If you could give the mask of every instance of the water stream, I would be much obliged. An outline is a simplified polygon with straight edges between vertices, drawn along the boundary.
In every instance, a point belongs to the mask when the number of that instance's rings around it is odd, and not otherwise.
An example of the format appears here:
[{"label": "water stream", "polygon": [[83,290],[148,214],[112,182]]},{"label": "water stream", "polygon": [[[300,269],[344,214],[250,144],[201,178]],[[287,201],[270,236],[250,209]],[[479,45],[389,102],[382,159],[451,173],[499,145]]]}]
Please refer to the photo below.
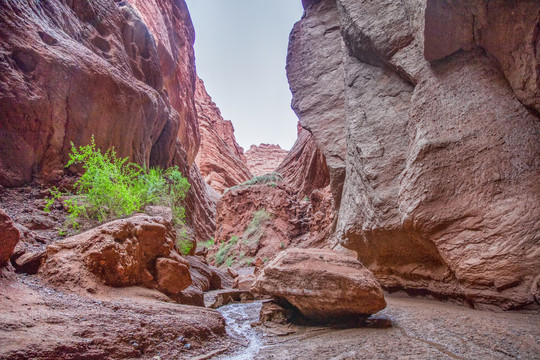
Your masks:
[{"label": "water stream", "polygon": [[260,311],[262,304],[259,300],[251,303],[237,303],[226,305],[217,309],[225,319],[227,324],[227,332],[237,343],[241,345],[239,350],[236,353],[225,356],[219,357],[219,359],[238,360],[246,360],[255,359],[262,345],[262,334],[256,329],[251,327],[251,323],[258,321]]}]

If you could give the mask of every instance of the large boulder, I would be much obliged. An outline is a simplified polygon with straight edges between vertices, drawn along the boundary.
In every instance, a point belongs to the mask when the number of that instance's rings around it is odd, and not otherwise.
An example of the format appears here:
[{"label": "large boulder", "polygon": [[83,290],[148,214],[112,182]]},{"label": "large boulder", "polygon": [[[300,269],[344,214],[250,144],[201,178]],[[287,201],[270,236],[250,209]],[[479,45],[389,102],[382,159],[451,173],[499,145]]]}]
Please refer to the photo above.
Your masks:
[{"label": "large boulder", "polygon": [[149,288],[155,288],[168,295],[177,295],[192,283],[188,263],[176,253],[174,244],[176,232],[170,223],[160,217],[152,217],[145,215],[137,215],[130,218],[113,221],[86,232],[55,243],[47,247],[47,259],[40,269],[39,274],[51,284],[70,287],[74,289],[85,289],[90,292],[98,292],[102,284],[114,287],[143,286]]},{"label": "large boulder", "polygon": [[4,211],[0,209],[0,267],[5,266],[8,262],[10,258],[13,253],[16,246],[20,239],[20,234],[18,230],[14,225],[11,219]]},{"label": "large boulder", "polygon": [[[302,125],[310,130],[317,145],[325,155],[332,178],[341,161],[344,177],[342,183],[330,182],[339,212],[335,234],[343,246],[357,252],[360,260],[385,288],[435,294],[460,300],[478,307],[498,307],[506,309],[537,306],[540,262],[538,242],[540,212],[538,178],[540,174],[540,123],[538,113],[539,19],[540,5],[538,1],[488,1],[406,0],[402,1],[323,0],[306,2],[305,15],[291,33],[287,69],[293,95],[293,103]],[[335,152],[337,144],[343,144],[344,153]]]},{"label": "large boulder", "polygon": [[252,289],[256,293],[269,295],[285,300],[296,308],[307,318],[318,322],[333,321],[348,318],[364,318],[385,308],[386,304],[382,290],[371,272],[355,259],[329,250],[315,249],[289,249],[281,253],[264,267],[257,277]]}]

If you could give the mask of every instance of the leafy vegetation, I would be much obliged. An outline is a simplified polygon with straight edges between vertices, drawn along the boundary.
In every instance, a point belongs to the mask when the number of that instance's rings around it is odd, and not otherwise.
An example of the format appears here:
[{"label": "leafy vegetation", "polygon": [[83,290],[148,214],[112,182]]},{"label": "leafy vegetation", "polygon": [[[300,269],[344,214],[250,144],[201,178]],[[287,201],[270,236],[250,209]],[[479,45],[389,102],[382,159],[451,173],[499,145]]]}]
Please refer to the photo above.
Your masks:
[{"label": "leafy vegetation", "polygon": [[228,242],[225,242],[221,243],[219,248],[215,255],[215,262],[217,266],[220,266],[224,264],[229,258],[228,256],[230,252],[238,242],[239,241],[239,237],[235,235],[230,238]]},{"label": "leafy vegetation", "polygon": [[185,231],[183,229],[177,232],[177,238],[176,245],[178,249],[182,255],[188,255],[191,251],[192,250],[194,245],[193,244],[190,240]]},{"label": "leafy vegetation", "polygon": [[50,191],[52,196],[44,210],[49,211],[55,200],[62,198],[69,214],[66,226],[77,230],[79,226],[79,218],[85,218],[94,219],[103,222],[142,211],[146,205],[158,205],[171,207],[173,214],[173,221],[176,226],[182,224],[185,216],[183,201],[190,187],[189,183],[176,167],[172,167],[165,170],[158,168],[147,168],[128,162],[128,158],[118,158],[114,148],[108,149],[104,154],[96,146],[92,137],[91,144],[77,148],[72,144],[70,159],[66,167],[76,165],[81,166],[84,172],[75,185],[75,194],[63,193],[54,187]]}]

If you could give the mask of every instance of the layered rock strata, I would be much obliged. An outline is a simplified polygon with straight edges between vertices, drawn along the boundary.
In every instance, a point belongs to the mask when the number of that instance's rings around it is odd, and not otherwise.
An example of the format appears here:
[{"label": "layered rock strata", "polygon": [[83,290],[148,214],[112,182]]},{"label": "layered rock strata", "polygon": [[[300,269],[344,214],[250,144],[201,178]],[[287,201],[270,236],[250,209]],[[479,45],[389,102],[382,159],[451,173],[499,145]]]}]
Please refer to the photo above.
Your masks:
[{"label": "layered rock strata", "polygon": [[260,144],[259,146],[253,145],[245,152],[245,155],[248,167],[253,175],[260,176],[269,173],[275,172],[276,168],[280,165],[287,155],[288,151],[283,149],[279,145],[267,144]]},{"label": "layered rock strata", "polygon": [[447,297],[460,298],[476,306],[497,306],[505,309],[536,305],[540,299],[539,247],[540,189],[536,180],[540,174],[540,123],[538,115],[538,36],[540,5],[537,1],[433,1],[429,0],[377,1],[323,0],[306,3],[305,16],[293,29],[290,39],[287,70],[294,98],[293,104],[303,126],[310,129],[317,145],[325,155],[330,172],[332,191],[339,209],[337,231],[343,245],[357,251],[360,260],[386,288],[430,292]]},{"label": "layered rock strata", "polygon": [[221,194],[228,188],[237,185],[246,181],[253,177],[246,164],[246,159],[242,148],[238,145],[234,136],[234,128],[231,121],[224,120],[219,109],[208,94],[205,88],[202,80],[198,79],[196,90],[196,103],[198,114],[198,118],[202,140],[200,148],[196,158],[196,162],[207,183],[215,190]]},{"label": "layered rock strata", "polygon": [[314,190],[324,188],[329,185],[330,176],[325,157],[323,153],[318,149],[314,142],[312,134],[308,131],[302,128],[299,123],[298,128],[298,137],[295,143],[282,162],[275,170],[278,173],[282,174],[285,181],[298,191],[299,197],[309,196]]}]

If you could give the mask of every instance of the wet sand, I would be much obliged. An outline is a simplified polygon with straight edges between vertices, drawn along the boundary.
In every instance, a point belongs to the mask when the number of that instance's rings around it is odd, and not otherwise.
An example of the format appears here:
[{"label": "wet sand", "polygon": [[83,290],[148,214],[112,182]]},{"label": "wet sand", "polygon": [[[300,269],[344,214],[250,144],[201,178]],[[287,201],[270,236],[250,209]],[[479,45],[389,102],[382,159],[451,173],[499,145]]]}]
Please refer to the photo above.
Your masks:
[{"label": "wet sand", "polygon": [[[246,343],[235,352],[221,355],[219,359],[229,359],[243,352],[243,359],[300,359],[313,360],[332,359],[336,360],[355,359],[520,359],[540,359],[540,314],[511,312],[499,313],[475,310],[461,306],[423,299],[392,296],[387,296],[388,307],[375,316],[380,320],[366,327],[344,329],[325,327],[312,327],[292,326],[278,330],[284,333],[295,331],[292,335],[272,335],[273,330],[262,326],[255,329],[261,345],[258,351],[245,351],[250,346]],[[258,320],[252,305],[248,305],[251,316],[244,316],[245,321],[254,322]]]}]

